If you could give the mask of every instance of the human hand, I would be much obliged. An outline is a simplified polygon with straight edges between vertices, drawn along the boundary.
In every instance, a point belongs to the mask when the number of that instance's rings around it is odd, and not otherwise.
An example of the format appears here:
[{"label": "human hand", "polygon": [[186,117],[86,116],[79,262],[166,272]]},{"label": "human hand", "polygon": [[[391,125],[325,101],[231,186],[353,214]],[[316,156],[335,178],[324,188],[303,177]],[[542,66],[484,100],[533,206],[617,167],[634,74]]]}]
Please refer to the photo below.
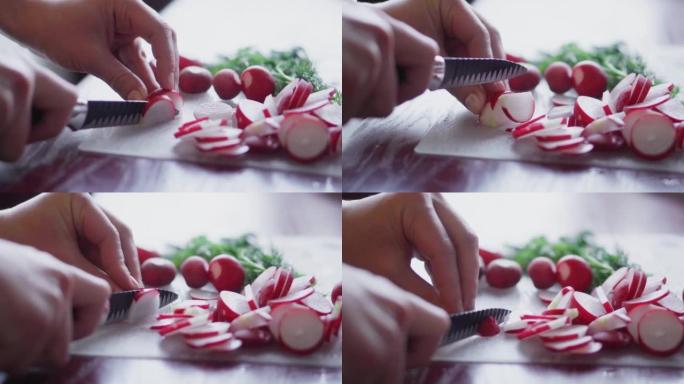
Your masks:
[{"label": "human hand", "polygon": [[[158,88],[177,89],[178,79],[178,57],[175,32],[162,21],[156,12],[139,0],[36,0],[32,1],[18,0],[7,0],[3,6],[4,16],[0,16],[0,27],[18,40],[43,53],[52,60],[70,70],[91,73],[105,81],[124,99],[145,99],[149,93]],[[157,62],[157,73],[153,72],[142,49],[142,40],[149,42]]]},{"label": "human hand", "polygon": [[[505,58],[505,53],[499,31],[480,15],[464,0],[391,0],[383,3],[379,6],[391,16],[403,21],[423,34],[432,38],[439,44],[441,55],[464,57]],[[507,86],[503,81],[488,84],[450,89],[451,93],[473,113],[479,114],[487,100],[489,95],[503,92]]]},{"label": "human hand", "polygon": [[[47,139],[58,135],[66,125],[77,98],[75,87],[51,72],[19,54],[1,54],[0,59],[0,161],[15,161],[21,156],[26,145],[31,142]],[[33,121],[32,114],[34,110],[40,112],[40,119]]]},{"label": "human hand", "polygon": [[[442,196],[437,194],[398,193],[377,195],[354,202],[345,203],[343,207],[343,258],[344,262],[388,278],[395,284],[452,313],[473,309],[476,295],[479,268],[478,259],[478,240],[462,219],[452,210]],[[415,256],[423,260],[434,286],[422,279],[411,267],[411,259]]]},{"label": "human hand", "polygon": [[[375,7],[367,5],[344,2],[343,7],[343,92],[345,96],[343,112],[345,122],[352,117],[380,117],[389,115],[396,105],[419,95],[425,91],[431,78],[434,58],[437,52],[436,43],[401,21],[391,18]],[[401,75],[396,69],[401,68]]]},{"label": "human hand", "polygon": [[408,292],[402,290],[384,278],[360,269],[345,265],[343,269],[343,284],[345,304],[343,346],[343,376],[351,382],[358,383],[400,383],[406,368],[427,365],[449,325],[449,318],[443,310]]},{"label": "human hand", "polygon": [[140,269],[137,253],[130,229],[112,215],[101,208],[86,194],[64,193],[43,194],[13,208],[0,212],[0,238],[37,248],[52,255],[58,259],[108,281],[114,290],[128,290],[142,287]]},{"label": "human hand", "polygon": [[0,355],[0,371],[18,372],[34,364],[59,365],[67,363],[69,342],[90,334],[100,322],[106,310],[110,289],[105,281],[90,275],[74,267],[66,265],[50,255],[30,247],[0,240],[0,292]]}]

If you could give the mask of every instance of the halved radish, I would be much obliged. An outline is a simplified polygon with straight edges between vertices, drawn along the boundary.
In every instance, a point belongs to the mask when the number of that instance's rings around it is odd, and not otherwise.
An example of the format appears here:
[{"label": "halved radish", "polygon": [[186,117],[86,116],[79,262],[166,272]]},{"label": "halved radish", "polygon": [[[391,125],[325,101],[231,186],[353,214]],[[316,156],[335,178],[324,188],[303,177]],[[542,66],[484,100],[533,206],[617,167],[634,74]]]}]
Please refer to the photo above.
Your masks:
[{"label": "halved radish", "polygon": [[192,289],[189,291],[189,295],[192,299],[199,300],[216,300],[220,297],[218,292],[199,289]]},{"label": "halved radish", "polygon": [[611,301],[611,305],[615,308],[619,308],[623,306],[623,301],[627,300],[628,288],[629,284],[626,278],[619,282],[612,292],[612,296],[610,297]]},{"label": "halved radish", "polygon": [[537,295],[543,304],[548,305],[552,302],[553,298],[558,294],[558,292],[545,290],[539,290]]},{"label": "halved radish", "polygon": [[628,271],[628,267],[621,267],[615,271],[603,282],[601,286],[605,292],[611,292],[622,279],[627,275]]},{"label": "halved radish", "polygon": [[505,129],[511,126],[515,125],[515,122],[508,118],[503,111],[501,104],[494,100],[490,100],[485,103],[485,105],[479,115],[480,123],[488,127],[493,128],[503,128]]},{"label": "halved radish", "polygon": [[176,107],[172,99],[166,95],[160,95],[149,99],[149,100],[145,107],[141,121],[142,125],[147,126],[152,126],[173,120],[175,116],[177,116],[179,112]]},{"label": "halved radish", "polygon": [[234,319],[231,323],[231,330],[235,331],[243,329],[253,329],[268,326],[272,318],[270,314],[271,307],[264,307],[245,313]]},{"label": "halved radish", "polygon": [[551,97],[551,102],[553,106],[571,106],[575,104],[576,98],[577,97],[573,97],[559,94],[556,94]]},{"label": "halved radish", "polygon": [[283,297],[269,301],[268,305],[274,308],[280,305],[295,303],[300,301],[314,293],[314,289],[310,287],[287,295]]},{"label": "halved radish", "polygon": [[147,288],[136,291],[134,294],[127,319],[128,322],[135,323],[146,323],[154,321],[160,306],[160,294],[158,290],[154,288]]},{"label": "halved radish", "polygon": [[661,306],[666,309],[674,313],[679,316],[684,315],[684,303],[680,297],[671,292],[669,292],[666,296],[661,299],[657,301],[657,305]]},{"label": "halved radish", "polygon": [[569,318],[565,316],[561,316],[556,319],[537,324],[529,328],[524,330],[517,334],[517,338],[521,340],[534,336],[538,335],[542,333],[550,330],[554,330],[565,326],[570,322]]},{"label": "halved radish", "polygon": [[525,122],[532,118],[535,108],[535,102],[533,94],[531,92],[511,93],[506,92],[499,96],[497,103],[500,103],[502,110],[508,119],[515,122]]},{"label": "halved radish", "polygon": [[653,160],[662,159],[671,153],[674,149],[676,141],[676,131],[672,122],[669,118],[662,114],[654,111],[646,110],[631,127],[631,136],[629,141],[635,153],[647,159]]},{"label": "halved radish", "polygon": [[597,299],[598,299],[601,304],[604,308],[606,312],[613,312],[614,309],[609,300],[605,292],[601,286],[597,286],[595,290]]},{"label": "halved radish", "polygon": [[636,297],[636,293],[640,278],[644,274],[638,269],[634,268],[630,268],[629,272],[625,279],[628,284],[628,289],[627,293],[626,300],[630,300],[635,297]]},{"label": "halved radish", "polygon": [[624,308],[628,311],[632,310],[638,306],[648,304],[653,304],[657,302],[669,294],[669,289],[664,288],[634,299],[625,301],[623,303]]},{"label": "halved radish", "polygon": [[564,256],[557,261],[557,281],[562,286],[570,286],[579,291],[587,291],[591,284],[593,275],[591,269],[585,260],[579,256],[570,254]]},{"label": "halved radish", "polygon": [[546,116],[550,119],[555,119],[572,116],[574,112],[574,105],[564,105],[562,106],[557,106],[552,108],[547,112]]},{"label": "halved radish", "polygon": [[599,352],[602,348],[603,346],[604,345],[600,342],[593,341],[579,348],[569,350],[570,353],[575,354],[591,354]]},{"label": "halved radish", "polygon": [[643,314],[638,323],[638,327],[639,343],[648,351],[657,355],[664,356],[670,355],[676,352],[680,347],[684,338],[684,325],[674,314],[667,310],[660,308],[649,310]]},{"label": "halved radish", "polygon": [[553,342],[545,342],[544,345],[547,349],[554,351],[561,352],[569,351],[581,348],[592,342],[593,340],[591,336],[584,336],[578,338],[565,341]]},{"label": "halved radish", "polygon": [[238,293],[230,291],[220,291],[217,308],[220,318],[226,321],[231,321],[241,315],[250,311],[250,307],[246,297]]},{"label": "halved radish", "polygon": [[656,109],[660,112],[668,117],[672,120],[676,122],[684,121],[684,105],[681,101],[674,99],[670,100],[657,106]]},{"label": "halved radish", "polygon": [[646,304],[635,308],[628,312],[628,316],[631,320],[627,327],[628,332],[637,343],[639,342],[638,328],[638,324],[642,316],[647,312],[654,309],[661,308],[657,306],[652,304]]},{"label": "halved radish", "polygon": [[270,115],[266,106],[260,102],[248,99],[240,100],[235,110],[235,117],[238,128],[244,128],[256,121],[262,120],[266,118]]},{"label": "halved radish", "polygon": [[222,343],[205,349],[215,352],[232,352],[239,349],[244,345],[241,339],[236,338],[233,333],[233,338],[229,339],[226,343]]},{"label": "halved radish", "polygon": [[228,104],[223,102],[215,101],[200,104],[197,108],[194,109],[193,114],[196,119],[206,118],[211,119],[226,119],[231,120],[234,115],[234,108]]},{"label": "halved radish", "polygon": [[274,278],[278,267],[272,266],[267,268],[262,272],[252,281],[251,285],[254,292],[258,295],[259,292],[268,281]]},{"label": "halved radish", "polygon": [[601,343],[605,346],[611,348],[621,348],[627,346],[632,343],[632,338],[628,332],[622,331],[610,331],[600,332],[592,334],[592,338],[596,341]]},{"label": "halved radish", "polygon": [[584,60],[575,64],[572,69],[572,74],[573,86],[579,95],[595,97],[599,97],[607,87],[607,77],[603,68],[595,62],[590,60]]},{"label": "halved radish", "polygon": [[546,151],[558,151],[573,148],[579,146],[586,141],[581,137],[571,138],[571,139],[555,141],[545,142],[538,142],[537,145],[542,149]]},{"label": "halved radish", "polygon": [[301,79],[297,79],[295,88],[291,99],[287,109],[294,109],[299,108],[305,105],[309,96],[313,90],[313,86],[308,81]]},{"label": "halved radish", "polygon": [[285,141],[284,146],[288,153],[295,159],[299,161],[306,162],[316,160],[325,154],[330,144],[330,138],[327,127],[323,121],[314,116],[303,114],[287,115],[282,123],[281,128],[285,133]]},{"label": "halved radish", "polygon": [[588,327],[585,325],[571,325],[566,327],[544,332],[539,335],[542,341],[547,342],[557,342],[570,340],[579,338],[585,336],[587,332]]},{"label": "halved radish", "polygon": [[577,119],[576,123],[580,126],[585,126],[597,119],[606,115],[604,108],[604,104],[599,100],[591,97],[583,96],[579,96],[574,106],[574,115]]},{"label": "halved radish", "polygon": [[625,328],[631,321],[627,314],[627,312],[623,307],[621,309],[605,314],[597,318],[590,323],[589,324],[588,333],[591,334]]},{"label": "halved radish", "polygon": [[324,323],[314,311],[308,308],[291,306],[284,314],[280,320],[278,333],[280,343],[287,349],[295,353],[304,354],[310,353],[317,349],[323,341],[324,331]]},{"label": "halved radish", "polygon": [[331,127],[338,126],[342,126],[342,107],[339,105],[330,103],[320,108],[314,110],[313,114],[317,116],[329,126]]},{"label": "halved radish", "polygon": [[226,343],[234,337],[231,333],[223,333],[211,337],[197,338],[186,338],[186,344],[191,347],[197,349],[203,349],[215,347],[222,344]]},{"label": "halved radish", "polygon": [[583,292],[575,291],[572,296],[571,307],[578,309],[579,315],[575,321],[576,323],[583,324],[588,324],[590,323],[600,316],[605,314],[606,312],[602,304],[595,298]]},{"label": "halved radish", "polygon": [[654,108],[660,105],[665,103],[671,99],[669,95],[663,95],[663,96],[643,101],[643,102],[632,105],[626,106],[624,109],[625,112],[642,109],[649,109]]},{"label": "halved radish", "polygon": [[192,339],[207,338],[216,336],[227,333],[230,328],[230,323],[224,322],[213,322],[204,325],[184,330],[180,332],[185,339]]},{"label": "halved radish", "polygon": [[[537,141],[541,142],[545,142],[567,140],[571,139],[576,138],[582,135],[584,128],[582,127],[563,127],[565,128],[546,129],[535,133],[534,135]],[[555,271],[555,264],[554,269]]]}]

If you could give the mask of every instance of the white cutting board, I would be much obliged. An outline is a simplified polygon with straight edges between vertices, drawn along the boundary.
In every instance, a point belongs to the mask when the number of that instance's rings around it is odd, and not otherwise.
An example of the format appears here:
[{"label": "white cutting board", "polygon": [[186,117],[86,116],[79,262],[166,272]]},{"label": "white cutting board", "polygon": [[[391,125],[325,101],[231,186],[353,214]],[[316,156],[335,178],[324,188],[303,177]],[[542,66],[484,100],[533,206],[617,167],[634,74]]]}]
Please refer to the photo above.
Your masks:
[{"label": "white cutting board", "polygon": [[[341,90],[341,2],[334,0],[318,0],[313,2],[304,0],[283,1],[275,0],[241,1],[206,0],[198,3],[191,16],[187,15],[187,7],[179,6],[189,1],[171,3],[163,13],[164,19],[177,31],[179,51],[183,54],[206,62],[214,62],[219,55],[228,55],[245,46],[252,46],[265,51],[272,49],[289,49],[296,46],[304,47],[324,81]],[[141,127],[135,126],[94,129],[83,133],[85,137],[79,147],[82,151],[113,155],[128,156],[263,168],[289,172],[302,172],[327,176],[342,177],[340,156],[330,156],[310,164],[302,164],[291,159],[284,153],[270,155],[249,153],[239,158],[231,158],[198,154],[192,145],[182,145],[172,136],[179,124],[194,119],[192,112],[202,102],[218,99],[213,89],[205,95],[184,95],[185,104],[181,116],[170,122],[153,127]],[[104,82],[90,75],[79,84],[80,97],[86,99],[120,99]]]},{"label": "white cutting board", "polygon": [[[154,331],[148,329],[148,325],[134,325],[123,322],[101,326],[91,336],[71,343],[70,351],[72,355],[147,358],[167,358],[192,360],[235,361],[328,367],[341,367],[342,362],[341,337],[309,355],[301,356],[290,353],[276,346],[265,348],[246,348],[230,353],[221,353],[193,350],[185,345],[180,334],[163,339]],[[285,261],[291,264],[299,273],[316,275],[317,280],[317,289],[326,294],[330,292],[335,284],[341,280],[341,239],[332,237],[289,237],[269,239],[269,244],[272,244],[283,253]],[[181,298],[187,298],[187,286],[179,275],[170,288],[179,293]]]},{"label": "white cutting board", "polygon": [[[511,335],[502,334],[491,338],[471,337],[440,348],[432,359],[438,361],[508,363],[588,364],[599,365],[684,367],[684,351],[666,358],[656,357],[643,352],[636,346],[615,351],[603,350],[597,354],[585,356],[553,353],[545,349],[537,339],[522,341]],[[669,286],[674,292],[681,294],[684,281],[681,253],[684,248],[684,237],[669,235],[636,235],[634,236],[597,236],[597,240],[613,249],[613,245],[617,245],[628,253],[631,261],[639,264],[647,273],[667,276]],[[498,307],[510,309],[515,312],[510,316],[522,313],[540,313],[544,307],[537,297],[537,292],[528,276],[524,277],[513,289],[499,290],[489,287],[483,279],[480,284],[476,306],[480,308]]]},{"label": "white cutting board", "polygon": [[[425,104],[428,110],[437,112],[442,118],[433,120],[438,122],[416,146],[415,151],[421,154],[497,160],[520,161],[555,164],[568,164],[639,170],[646,170],[676,173],[684,173],[684,156],[680,150],[663,160],[651,161],[641,159],[627,149],[616,152],[594,152],[581,156],[570,156],[544,152],[537,147],[532,137],[516,141],[508,134],[497,129],[492,129],[478,124],[476,116],[471,114],[444,91],[424,94],[412,102]],[[655,72],[663,78],[684,85],[684,74],[680,71],[684,61],[684,49],[671,47],[667,48],[661,47],[652,53],[644,56]],[[536,88],[537,105],[535,115],[548,111],[551,93],[544,82]]]}]

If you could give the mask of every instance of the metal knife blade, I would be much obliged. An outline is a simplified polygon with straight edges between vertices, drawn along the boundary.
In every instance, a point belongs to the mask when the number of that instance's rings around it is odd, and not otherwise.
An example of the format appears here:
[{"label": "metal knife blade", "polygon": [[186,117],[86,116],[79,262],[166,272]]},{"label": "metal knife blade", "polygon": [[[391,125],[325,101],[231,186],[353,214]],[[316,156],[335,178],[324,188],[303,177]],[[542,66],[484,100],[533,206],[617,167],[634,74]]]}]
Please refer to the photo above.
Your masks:
[{"label": "metal knife blade", "polygon": [[488,58],[469,58],[447,57],[436,56],[434,65],[433,74],[429,87],[432,90],[490,83],[515,77],[528,71],[524,66],[507,60]]},{"label": "metal knife blade", "polygon": [[142,117],[147,101],[101,101],[91,100],[89,101],[79,101],[74,108],[69,121],[67,125],[71,130],[76,131],[84,129],[128,125],[133,125],[139,123]]},{"label": "metal knife blade", "polygon": [[[126,319],[135,295],[139,290],[131,290],[129,291],[125,291],[112,293],[109,299],[109,311],[104,322],[106,324]],[[161,308],[173,302],[178,298],[178,294],[169,290],[158,289],[160,296],[160,308]]]},{"label": "metal knife blade", "polygon": [[503,323],[511,312],[510,310],[501,308],[489,308],[489,309],[469,311],[450,315],[451,324],[449,330],[442,340],[441,345],[448,344],[476,334],[480,323],[485,318],[491,316],[495,318],[497,324]]}]

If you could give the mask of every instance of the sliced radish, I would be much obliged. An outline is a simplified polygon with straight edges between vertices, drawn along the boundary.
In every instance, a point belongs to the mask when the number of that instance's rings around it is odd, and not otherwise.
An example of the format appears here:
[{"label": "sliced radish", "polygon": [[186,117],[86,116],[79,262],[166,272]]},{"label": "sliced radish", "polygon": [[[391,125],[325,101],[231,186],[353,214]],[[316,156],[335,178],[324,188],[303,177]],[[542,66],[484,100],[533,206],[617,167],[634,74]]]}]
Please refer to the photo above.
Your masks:
[{"label": "sliced radish", "polygon": [[231,120],[234,115],[234,108],[228,104],[223,102],[215,101],[200,104],[197,108],[194,109],[193,114],[196,119],[206,118],[211,119],[224,119]]},{"label": "sliced radish", "polygon": [[562,309],[566,309],[568,307],[575,289],[569,286],[564,286],[558,293],[547,307],[547,310],[558,309],[558,308]]},{"label": "sliced radish", "polygon": [[657,107],[665,103],[671,99],[669,95],[664,95],[659,97],[647,100],[637,104],[626,106],[624,109],[625,112],[642,109],[649,109]]},{"label": "sliced radish", "polygon": [[684,121],[684,105],[681,101],[674,99],[670,100],[657,106],[656,109],[668,117],[672,120],[676,122],[680,122]]},{"label": "sliced radish", "polygon": [[552,291],[543,290],[539,290],[537,295],[540,300],[543,304],[548,305],[552,302],[554,297],[558,294],[558,292]]},{"label": "sliced radish", "polygon": [[333,309],[333,304],[323,295],[318,292],[314,292],[314,293],[303,299],[299,302],[304,305],[310,308],[318,313],[322,315],[331,313]]},{"label": "sliced radish", "polygon": [[294,279],[289,291],[288,290],[287,295],[289,295],[294,293],[305,289],[311,287],[316,284],[316,278],[312,275],[306,275],[295,278]]},{"label": "sliced radish", "polygon": [[502,110],[508,119],[515,122],[525,122],[532,118],[535,108],[535,102],[533,94],[530,92],[524,92],[520,93],[504,93],[498,97],[497,103],[500,103]]},{"label": "sliced radish", "polygon": [[248,99],[242,99],[238,104],[235,110],[235,117],[238,128],[244,128],[256,121],[262,120],[266,118],[270,115],[266,106],[260,102]]},{"label": "sliced radish", "polygon": [[628,267],[622,267],[615,271],[603,282],[601,286],[605,292],[611,292],[622,279],[627,275],[628,271]]},{"label": "sliced radish", "polygon": [[265,120],[261,120],[252,123],[245,127],[242,134],[242,138],[251,137],[260,137],[277,134],[277,128],[275,128],[271,125]]},{"label": "sliced radish", "polygon": [[568,148],[566,148],[558,150],[559,153],[567,155],[582,155],[590,152],[594,149],[594,145],[590,143],[582,143],[581,145]]},{"label": "sliced radish", "polygon": [[492,105],[492,101],[488,101],[483,108],[479,115],[480,123],[488,127],[493,128],[507,128],[511,126],[515,125],[515,121],[510,120],[503,111],[501,104],[495,101]]},{"label": "sliced radish", "polygon": [[530,326],[530,323],[526,321],[520,320],[513,320],[515,321],[510,321],[502,325],[501,328],[504,332],[509,333],[517,333],[522,331],[526,329]]},{"label": "sliced radish", "polygon": [[168,326],[181,320],[177,319],[169,318],[165,319],[158,320],[153,324],[150,327],[151,330],[159,330],[168,327]]},{"label": "sliced radish", "polygon": [[210,308],[210,303],[205,300],[184,300],[178,303],[177,303],[171,307],[173,313],[181,314],[185,313],[187,309],[192,308],[200,308],[206,310]]},{"label": "sliced radish", "polygon": [[319,109],[320,109],[330,104],[328,100],[322,100],[315,102],[306,104],[297,108],[289,109],[284,111],[284,116],[311,113],[312,113]]},{"label": "sliced radish", "polygon": [[609,300],[605,292],[601,286],[597,286],[595,290],[597,298],[607,313],[612,312],[613,312],[614,309]]},{"label": "sliced radish", "polygon": [[626,101],[625,105],[631,105],[639,103],[639,98],[645,87],[648,82],[646,78],[642,74],[638,74],[633,84],[631,92],[629,97]]},{"label": "sliced radish", "polygon": [[270,315],[270,307],[263,307],[243,314],[238,317],[231,322],[231,330],[235,331],[243,329],[253,329],[263,327],[268,325],[272,318]]},{"label": "sliced radish", "polygon": [[563,327],[569,323],[570,319],[565,316],[558,317],[560,318],[537,324],[536,324],[530,328],[524,330],[517,334],[517,338],[521,340],[540,334],[547,331],[557,329]]},{"label": "sliced radish", "polygon": [[328,88],[315,92],[311,93],[306,101],[310,103],[316,102],[320,100],[327,100],[331,101],[337,92],[335,88]]},{"label": "sliced radish", "polygon": [[579,348],[569,350],[570,353],[575,354],[593,354],[598,352],[602,349],[603,345],[601,342],[600,342],[593,341]]},{"label": "sliced radish", "polygon": [[313,111],[313,114],[317,116],[329,126],[331,127],[338,126],[342,126],[342,107],[339,105],[330,103],[326,105]]},{"label": "sliced radish", "polygon": [[667,310],[658,308],[650,310],[644,313],[639,321],[638,327],[639,343],[648,351],[657,355],[664,356],[670,355],[678,351],[684,338],[684,325],[674,314]]},{"label": "sliced radish", "polygon": [[611,107],[612,110],[618,112],[622,111],[626,102],[630,95],[632,90],[633,84],[636,78],[636,74],[631,73],[625,77],[611,90],[610,94],[610,98],[613,104]]},{"label": "sliced radish", "polygon": [[671,292],[663,298],[657,301],[657,305],[661,306],[666,309],[674,313],[679,316],[684,315],[684,303],[681,298],[674,294]]},{"label": "sliced radish", "polygon": [[544,332],[539,335],[542,341],[547,342],[557,342],[570,340],[579,338],[585,336],[587,332],[588,327],[585,325],[572,325],[569,326],[550,331]]},{"label": "sliced radish", "polygon": [[327,127],[323,121],[314,116],[303,114],[289,115],[283,120],[281,128],[285,133],[285,142],[284,146],[288,153],[295,159],[299,161],[306,162],[316,160],[326,153],[330,143],[330,138]]},{"label": "sliced radish", "polygon": [[145,108],[141,122],[145,126],[153,126],[173,120],[175,116],[177,116],[179,112],[171,98],[165,95],[160,95],[149,100]]},{"label": "sliced radish", "polygon": [[640,278],[643,273],[639,269],[631,268],[628,273],[627,278],[626,276],[625,280],[628,284],[628,289],[627,293],[626,300],[629,300],[636,297],[636,293]]},{"label": "sliced radish", "polygon": [[198,338],[186,338],[186,344],[193,348],[200,349],[205,349],[215,347],[222,344],[226,343],[234,337],[231,333],[224,333],[214,336],[210,337]]},{"label": "sliced radish", "polygon": [[538,142],[537,145],[542,149],[546,151],[558,151],[573,148],[579,146],[585,142],[585,138],[580,137],[564,140],[545,142]]},{"label": "sliced radish", "polygon": [[575,104],[576,98],[576,97],[567,96],[565,95],[556,94],[551,97],[551,102],[553,106],[571,106]]},{"label": "sliced radish", "polygon": [[207,349],[213,352],[232,352],[241,348],[243,344],[242,340],[237,338],[233,334],[233,337],[226,342],[211,347]]},{"label": "sliced radish", "polygon": [[546,117],[544,115],[540,115],[524,123],[513,128],[511,132],[512,136],[516,139],[520,139],[525,137],[537,131],[547,128],[544,124],[539,121]]},{"label": "sliced radish", "polygon": [[577,124],[581,126],[585,126],[597,119],[606,115],[604,109],[604,104],[599,100],[585,96],[579,96],[574,107],[574,115],[577,119]]},{"label": "sliced radish", "polygon": [[251,284],[247,284],[243,289],[243,292],[249,306],[250,310],[255,310],[260,307],[259,306]]},{"label": "sliced radish", "polygon": [[148,288],[136,291],[133,298],[127,320],[132,323],[149,323],[155,320],[158,311],[160,306],[160,294],[158,290],[154,288]]},{"label": "sliced radish", "polygon": [[664,288],[653,292],[635,299],[624,301],[623,305],[626,310],[629,311],[641,305],[649,304],[653,304],[657,302],[662,299],[670,293],[668,289]]},{"label": "sliced radish", "polygon": [[605,346],[611,348],[621,348],[627,346],[632,343],[632,338],[629,333],[622,331],[608,331],[604,332],[599,332],[592,335],[592,338],[596,341],[601,343]]},{"label": "sliced radish", "polygon": [[217,300],[219,297],[219,293],[214,291],[210,291],[199,289],[192,289],[189,291],[189,295],[192,299],[199,300]]},{"label": "sliced radish", "polygon": [[210,319],[208,315],[202,316],[197,316],[187,319],[180,320],[173,323],[163,328],[158,331],[161,336],[170,336],[174,334],[178,333],[185,329],[189,329],[191,327],[201,326],[209,323]]},{"label": "sliced radish", "polygon": [[277,299],[271,300],[267,304],[273,308],[275,308],[280,305],[295,303],[300,301],[314,293],[314,288],[307,288],[302,290],[301,290]]},{"label": "sliced radish", "polygon": [[629,323],[630,325],[631,320],[627,315],[627,311],[623,308],[603,315],[597,318],[590,323],[589,324],[588,333],[592,334],[600,332],[610,331],[625,328]]},{"label": "sliced radish", "polygon": [[661,159],[667,156],[674,150],[677,134],[672,122],[669,118],[662,114],[654,111],[646,110],[631,127],[631,136],[629,141],[632,147],[637,154],[647,159],[654,160]]},{"label": "sliced radish", "polygon": [[264,329],[243,329],[237,331],[233,333],[234,337],[242,341],[243,346],[249,347],[262,346],[270,344],[272,337],[271,333]]},{"label": "sliced radish", "polygon": [[659,289],[665,284],[666,284],[666,278],[651,277],[647,277],[646,284],[643,291],[642,295],[646,295],[655,291]]},{"label": "sliced radish", "polygon": [[246,297],[238,293],[230,291],[220,291],[219,297],[217,309],[218,309],[220,318],[226,321],[231,321],[241,315],[250,311],[250,307]]},{"label": "sliced radish", "polygon": [[524,314],[519,318],[522,320],[526,320],[524,321],[531,320],[540,320],[544,321],[553,320],[559,317],[559,315],[544,315],[528,314]]},{"label": "sliced radish", "polygon": [[639,306],[630,311],[628,311],[628,315],[631,321],[627,326],[627,330],[634,340],[639,343],[638,324],[642,316],[647,312],[651,310],[659,308],[658,306],[650,304]]},{"label": "sliced radish", "polygon": [[298,82],[294,81],[285,86],[276,96],[274,100],[278,114],[282,114],[285,109],[289,108],[290,102],[296,87],[297,83]]},{"label": "sliced radish", "polygon": [[313,352],[323,342],[324,330],[324,323],[314,311],[308,308],[298,307],[293,306],[281,317],[279,324],[279,341],[285,348],[293,352],[301,354],[305,354]]},{"label": "sliced radish", "polygon": [[588,136],[594,134],[604,134],[606,133],[620,131],[624,125],[624,121],[618,117],[614,115],[609,115],[597,119],[588,124],[585,129],[585,135]]},{"label": "sliced radish", "polygon": [[572,105],[562,105],[564,106],[559,106],[551,108],[547,113],[547,118],[551,119],[555,119],[572,116],[574,112],[574,106]]},{"label": "sliced radish", "polygon": [[582,135],[584,128],[580,127],[566,127],[564,128],[559,128],[544,130],[538,132],[534,134],[535,138],[540,142],[560,141],[565,140],[576,138]]},{"label": "sliced radish", "polygon": [[275,277],[277,269],[278,268],[274,266],[270,266],[272,267],[267,268],[255,278],[251,284],[253,291],[258,295],[260,290],[265,286],[267,282]]},{"label": "sliced radish", "polygon": [[555,342],[545,342],[544,345],[547,349],[554,351],[561,352],[569,351],[581,348],[587,345],[593,341],[591,335],[565,341]]},{"label": "sliced radish", "polygon": [[186,340],[189,339],[194,339],[214,337],[223,334],[227,333],[230,327],[230,324],[226,322],[212,322],[205,325],[184,330],[180,332]]},{"label": "sliced radish", "polygon": [[671,95],[672,90],[675,86],[671,83],[660,83],[662,84],[655,85],[651,87],[647,95],[645,100],[649,100],[657,98],[666,95]]},{"label": "sliced radish", "polygon": [[301,79],[297,79],[295,88],[291,99],[287,109],[294,109],[299,108],[305,105],[309,96],[313,90],[313,86],[308,81]]},{"label": "sliced radish", "polygon": [[571,307],[578,309],[579,315],[575,321],[576,323],[583,324],[588,324],[590,323],[600,316],[605,314],[606,312],[602,304],[595,298],[583,292],[573,292]]}]

